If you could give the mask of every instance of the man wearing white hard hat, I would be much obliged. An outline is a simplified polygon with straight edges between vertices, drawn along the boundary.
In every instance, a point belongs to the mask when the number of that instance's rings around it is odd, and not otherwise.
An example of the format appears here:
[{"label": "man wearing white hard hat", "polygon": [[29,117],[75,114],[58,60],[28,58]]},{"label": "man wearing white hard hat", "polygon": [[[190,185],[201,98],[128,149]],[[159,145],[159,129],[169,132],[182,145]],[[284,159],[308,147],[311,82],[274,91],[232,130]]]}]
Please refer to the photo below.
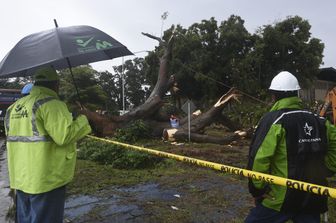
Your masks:
[{"label": "man wearing white hard hat", "polygon": [[[255,171],[285,178],[297,180],[319,185],[327,186],[327,182],[326,178],[336,172],[336,127],[324,118],[303,109],[302,102],[297,95],[300,88],[297,78],[291,72],[283,71],[274,77],[269,88],[271,95],[275,102],[270,111],[262,117],[256,130],[250,146],[248,166],[248,169]],[[328,208],[327,203],[327,196],[314,194],[307,192],[293,189],[260,181],[253,179],[249,179],[249,191],[255,199],[256,206],[252,209],[244,222],[254,222],[263,223],[276,222],[286,222],[290,220],[303,223],[320,222],[320,214],[326,212]]]}]

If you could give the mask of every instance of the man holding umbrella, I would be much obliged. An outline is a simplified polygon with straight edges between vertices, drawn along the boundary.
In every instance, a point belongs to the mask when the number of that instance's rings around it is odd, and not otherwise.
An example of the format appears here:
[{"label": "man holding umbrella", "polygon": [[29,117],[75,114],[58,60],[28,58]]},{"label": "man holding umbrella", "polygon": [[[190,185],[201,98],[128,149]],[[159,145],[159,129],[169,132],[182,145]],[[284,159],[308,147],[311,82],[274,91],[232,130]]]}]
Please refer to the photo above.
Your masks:
[{"label": "man holding umbrella", "polygon": [[[31,34],[20,40],[6,55],[0,62],[0,78],[23,77],[34,75],[35,83],[29,95],[22,98],[12,105],[7,111],[5,123],[6,127],[8,156],[11,187],[18,190],[17,200],[18,204],[17,210],[18,222],[40,222],[44,223],[53,222],[62,222],[64,205],[65,185],[73,178],[76,155],[75,142],[92,131],[85,116],[80,116],[74,120],[65,104],[59,100],[57,94],[59,82],[55,69],[64,69],[68,68],[73,79],[72,67],[99,61],[111,59],[132,54],[125,46],[101,30],[87,25],[63,27],[58,27],[55,19],[55,28]],[[78,90],[74,80],[75,89],[78,95]]]},{"label": "man holding umbrella", "polygon": [[81,115],[74,119],[68,109],[65,103],[59,100],[58,94],[59,78],[55,70],[50,67],[44,67],[36,70],[34,77],[35,83],[29,95],[20,99],[8,108],[5,120],[5,127],[7,139],[8,163],[10,182],[10,187],[17,190],[17,219],[19,223],[28,223],[36,222],[47,223],[51,222],[55,223],[59,223],[63,222],[63,218],[65,198],[65,185],[72,180],[74,173],[76,157],[76,142],[92,131],[86,117]]}]

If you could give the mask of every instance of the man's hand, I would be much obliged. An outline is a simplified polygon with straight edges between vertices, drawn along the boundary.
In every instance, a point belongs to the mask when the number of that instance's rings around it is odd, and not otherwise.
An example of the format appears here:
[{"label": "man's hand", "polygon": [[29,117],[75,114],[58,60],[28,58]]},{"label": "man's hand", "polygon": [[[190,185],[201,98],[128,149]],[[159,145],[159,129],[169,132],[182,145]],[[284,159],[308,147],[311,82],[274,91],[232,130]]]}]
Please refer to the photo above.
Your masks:
[{"label": "man's hand", "polygon": [[76,105],[81,109],[79,110],[87,110],[87,108],[79,102],[77,101],[75,101]]},{"label": "man's hand", "polygon": [[254,197],[255,203],[255,205],[259,204],[266,198],[270,199],[274,199],[274,197],[273,197],[268,193],[264,193],[264,194],[260,196]]},{"label": "man's hand", "polygon": [[72,111],[73,120],[74,120],[80,115],[85,114],[83,115],[87,114],[84,112],[88,109],[86,107],[79,102],[77,101],[75,101],[75,102],[78,107],[74,109],[73,113]]},{"label": "man's hand", "polygon": [[254,197],[254,202],[256,207],[258,203],[259,205],[263,200],[265,197],[263,194],[262,196]]}]

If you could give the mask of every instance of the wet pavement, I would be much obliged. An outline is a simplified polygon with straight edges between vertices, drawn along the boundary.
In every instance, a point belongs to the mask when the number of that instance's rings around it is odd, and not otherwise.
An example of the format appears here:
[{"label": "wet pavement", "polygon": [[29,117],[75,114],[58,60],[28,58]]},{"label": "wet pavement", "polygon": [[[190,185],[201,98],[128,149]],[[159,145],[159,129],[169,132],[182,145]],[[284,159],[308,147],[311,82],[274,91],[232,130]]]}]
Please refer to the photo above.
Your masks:
[{"label": "wet pavement", "polygon": [[160,188],[158,184],[152,183],[141,184],[131,187],[113,188],[113,195],[103,194],[96,196],[81,195],[69,197],[66,202],[65,209],[65,215],[66,221],[75,222],[130,222],[134,223],[139,222],[144,222],[148,213],[143,209],[142,204],[156,200],[165,201],[171,201],[179,198],[175,196],[178,193],[174,190]]},{"label": "wet pavement", "polygon": [[7,163],[5,147],[5,141],[2,139],[0,139],[0,202],[0,222],[3,223],[7,223],[14,222],[6,218],[6,216],[10,207],[13,205],[13,201],[9,195],[10,191],[9,186],[8,174]]},{"label": "wet pavement", "polygon": [[[69,197],[66,202],[65,212],[66,222],[91,223],[99,222],[106,223],[112,222],[135,223],[168,222],[192,222],[196,223],[213,222],[239,222],[240,217],[246,215],[248,210],[252,204],[246,197],[248,194],[245,184],[238,184],[232,181],[230,177],[215,177],[211,176],[196,180],[190,184],[186,183],[179,186],[173,186],[169,184],[163,185],[159,183],[153,183],[139,184],[132,187],[111,187],[105,191],[101,191],[94,195],[78,195]],[[203,198],[208,196],[213,198],[214,203],[204,203]]]}]

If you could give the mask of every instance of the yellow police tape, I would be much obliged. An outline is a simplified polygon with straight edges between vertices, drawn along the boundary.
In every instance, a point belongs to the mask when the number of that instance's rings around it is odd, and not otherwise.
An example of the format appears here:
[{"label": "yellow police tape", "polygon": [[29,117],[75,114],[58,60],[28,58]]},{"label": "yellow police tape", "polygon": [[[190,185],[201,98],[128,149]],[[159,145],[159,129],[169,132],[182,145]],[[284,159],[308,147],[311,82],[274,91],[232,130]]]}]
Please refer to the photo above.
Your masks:
[{"label": "yellow police tape", "polygon": [[267,183],[279,185],[287,187],[320,195],[330,196],[328,197],[336,198],[336,189],[328,187],[322,186],[300,181],[285,178],[271,175],[248,170],[220,164],[212,162],[202,160],[179,155],[174,154],[141,147],[106,139],[100,138],[93,136],[87,136],[90,138],[101,141],[118,145],[135,150],[141,151],[162,157],[174,159],[180,161],[189,163],[225,172],[250,178],[267,182]]}]

